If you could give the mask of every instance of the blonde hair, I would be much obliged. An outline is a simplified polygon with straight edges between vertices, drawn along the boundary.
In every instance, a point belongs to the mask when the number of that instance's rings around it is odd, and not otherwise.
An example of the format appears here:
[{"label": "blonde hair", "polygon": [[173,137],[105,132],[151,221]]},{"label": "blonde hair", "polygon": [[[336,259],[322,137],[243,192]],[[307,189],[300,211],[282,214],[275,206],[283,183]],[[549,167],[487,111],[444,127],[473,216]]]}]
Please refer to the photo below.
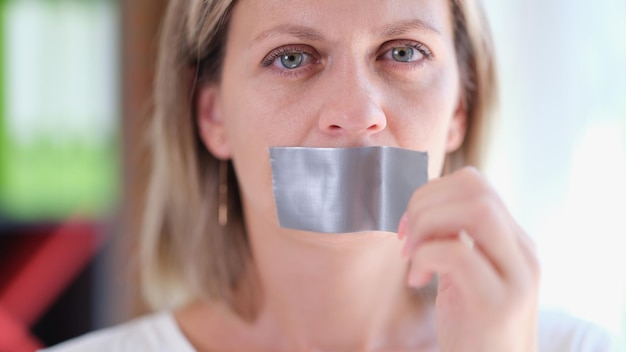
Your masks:
[{"label": "blonde hair", "polygon": [[[233,293],[241,283],[251,258],[247,237],[245,232],[236,176],[230,166],[228,178],[228,224],[221,227],[218,221],[219,161],[210,154],[199,138],[195,118],[194,95],[198,85],[219,81],[230,15],[235,2],[231,0],[170,0],[162,28],[154,95],[155,104],[150,133],[153,163],[140,240],[142,285],[145,298],[154,310],[178,306],[196,298],[221,300],[233,305]],[[446,158],[446,173],[467,164],[478,165],[482,149],[487,115],[495,99],[495,69],[489,30],[479,0],[451,0],[455,29],[454,34],[468,119],[468,129],[463,146]]]}]

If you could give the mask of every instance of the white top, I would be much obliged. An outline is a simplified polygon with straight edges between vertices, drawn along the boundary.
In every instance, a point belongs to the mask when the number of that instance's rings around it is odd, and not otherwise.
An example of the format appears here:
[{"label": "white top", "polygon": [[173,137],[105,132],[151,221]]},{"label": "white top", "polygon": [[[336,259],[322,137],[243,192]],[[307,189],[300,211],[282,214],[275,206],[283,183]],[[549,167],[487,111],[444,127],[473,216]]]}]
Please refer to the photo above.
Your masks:
[{"label": "white top", "polygon": [[[182,333],[179,328],[171,312],[162,312],[140,318],[121,325],[91,333],[42,351],[43,352],[135,352],[139,351],[180,352],[195,352],[195,350]],[[539,329],[538,334],[539,352],[626,352],[623,342],[600,327],[591,323],[578,319],[561,312],[551,311],[541,311],[539,317]]]}]

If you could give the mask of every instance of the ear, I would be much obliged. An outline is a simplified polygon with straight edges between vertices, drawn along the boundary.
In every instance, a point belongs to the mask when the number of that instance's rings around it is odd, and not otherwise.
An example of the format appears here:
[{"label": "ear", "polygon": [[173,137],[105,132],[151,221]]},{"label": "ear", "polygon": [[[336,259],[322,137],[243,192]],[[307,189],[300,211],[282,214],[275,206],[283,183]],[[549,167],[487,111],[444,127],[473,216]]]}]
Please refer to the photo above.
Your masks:
[{"label": "ear", "polygon": [[219,98],[219,88],[215,85],[210,85],[200,89],[197,96],[196,105],[198,130],[202,141],[210,152],[217,158],[223,160],[227,159],[231,157],[231,151],[227,136]]},{"label": "ear", "polygon": [[446,146],[446,152],[451,153],[457,150],[462,144],[464,140],[467,130],[467,111],[466,107],[465,98],[462,93],[458,104],[451,121],[449,127]]}]

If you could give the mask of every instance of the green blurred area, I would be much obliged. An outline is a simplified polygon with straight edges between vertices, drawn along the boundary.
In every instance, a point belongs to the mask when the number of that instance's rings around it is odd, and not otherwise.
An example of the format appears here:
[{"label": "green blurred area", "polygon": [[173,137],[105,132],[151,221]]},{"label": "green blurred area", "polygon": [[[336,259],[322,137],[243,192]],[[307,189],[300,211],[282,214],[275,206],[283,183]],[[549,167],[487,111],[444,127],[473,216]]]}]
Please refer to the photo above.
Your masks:
[{"label": "green blurred area", "polygon": [[42,141],[28,147],[20,146],[9,138],[4,139],[2,143],[2,167],[0,171],[0,211],[7,217],[14,220],[57,219],[75,215],[90,217],[96,217],[111,208],[116,200],[118,192],[118,164],[117,159],[118,151],[114,143],[102,148],[96,148],[78,144],[56,145]]}]

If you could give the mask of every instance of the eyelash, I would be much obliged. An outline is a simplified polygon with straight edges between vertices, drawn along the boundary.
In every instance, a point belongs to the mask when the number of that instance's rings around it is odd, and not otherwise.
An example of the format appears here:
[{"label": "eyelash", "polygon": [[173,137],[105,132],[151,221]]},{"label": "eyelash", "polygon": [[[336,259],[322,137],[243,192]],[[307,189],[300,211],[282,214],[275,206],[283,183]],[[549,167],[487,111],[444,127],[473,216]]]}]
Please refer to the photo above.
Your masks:
[{"label": "eyelash", "polygon": [[267,67],[273,65],[274,61],[284,55],[294,53],[303,54],[310,57],[315,59],[316,55],[298,46],[286,46],[278,48],[271,52],[263,59],[262,64],[263,67]]}]

